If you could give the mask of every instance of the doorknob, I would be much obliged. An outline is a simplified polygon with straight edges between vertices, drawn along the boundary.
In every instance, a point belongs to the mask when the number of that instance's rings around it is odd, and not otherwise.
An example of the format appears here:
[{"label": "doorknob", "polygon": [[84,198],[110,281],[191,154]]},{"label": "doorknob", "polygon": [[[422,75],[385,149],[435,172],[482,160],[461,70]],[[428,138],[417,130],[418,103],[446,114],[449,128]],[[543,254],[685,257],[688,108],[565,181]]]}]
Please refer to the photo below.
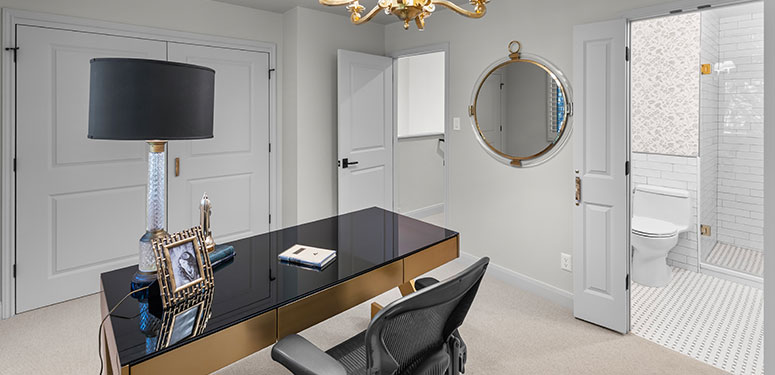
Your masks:
[{"label": "doorknob", "polygon": [[175,176],[178,177],[180,173],[180,159],[181,158],[177,157],[175,159]]},{"label": "doorknob", "polygon": [[575,197],[575,202],[576,206],[580,206],[581,196],[581,178],[579,177],[575,177],[575,184],[576,188]]},{"label": "doorknob", "polygon": [[353,162],[348,161],[348,158],[344,158],[342,161],[342,168],[344,169],[348,168],[348,166],[352,165],[356,165],[360,163],[357,161],[351,161]]}]

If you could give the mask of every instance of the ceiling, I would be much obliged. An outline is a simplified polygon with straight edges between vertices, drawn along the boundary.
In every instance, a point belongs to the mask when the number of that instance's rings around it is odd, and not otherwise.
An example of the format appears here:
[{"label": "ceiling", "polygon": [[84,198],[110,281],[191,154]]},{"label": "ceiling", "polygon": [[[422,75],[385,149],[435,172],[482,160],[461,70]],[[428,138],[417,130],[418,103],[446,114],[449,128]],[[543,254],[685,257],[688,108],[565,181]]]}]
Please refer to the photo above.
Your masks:
[{"label": "ceiling", "polygon": [[[278,13],[283,13],[296,7],[301,7],[323,11],[344,16],[350,16],[344,6],[325,6],[320,4],[318,0],[212,0],[220,2],[243,6]],[[399,21],[395,16],[390,16],[380,13],[371,22],[387,24]],[[377,0],[362,0],[361,3],[369,10],[376,4]],[[468,0],[451,0],[455,3],[460,5],[468,3]],[[445,8],[437,5],[436,12]]]}]

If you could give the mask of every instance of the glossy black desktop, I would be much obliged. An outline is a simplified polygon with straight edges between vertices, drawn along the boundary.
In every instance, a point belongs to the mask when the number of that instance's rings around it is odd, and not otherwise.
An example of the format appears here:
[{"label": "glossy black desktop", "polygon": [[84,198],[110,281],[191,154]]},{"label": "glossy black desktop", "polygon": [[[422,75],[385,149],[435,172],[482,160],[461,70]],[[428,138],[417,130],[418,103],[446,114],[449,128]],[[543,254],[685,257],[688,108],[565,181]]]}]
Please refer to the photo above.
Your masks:
[{"label": "glossy black desktop", "polygon": [[[215,270],[215,286],[210,317],[203,332],[162,349],[157,348],[153,328],[148,326],[148,312],[142,310],[158,308],[158,300],[144,304],[131,297],[125,300],[113,313],[110,320],[120,363],[113,365],[122,367],[139,363],[254,317],[416,253],[457,236],[458,233],[378,208],[371,208],[351,213],[280,230],[232,242],[236,252],[236,258]],[[295,244],[299,244],[337,250],[337,259],[320,272],[278,262],[277,255]],[[130,290],[130,280],[137,267],[131,266],[102,274],[101,279],[107,305],[112,309]]]}]

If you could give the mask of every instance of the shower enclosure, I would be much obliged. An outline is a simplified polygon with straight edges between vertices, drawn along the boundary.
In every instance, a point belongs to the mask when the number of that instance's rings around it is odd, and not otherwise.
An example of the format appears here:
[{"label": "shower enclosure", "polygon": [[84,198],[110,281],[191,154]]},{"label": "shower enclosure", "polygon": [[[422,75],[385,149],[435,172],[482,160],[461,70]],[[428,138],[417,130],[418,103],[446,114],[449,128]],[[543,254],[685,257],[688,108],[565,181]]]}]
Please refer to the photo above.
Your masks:
[{"label": "shower enclosure", "polygon": [[763,2],[752,3],[709,10],[701,13],[700,84],[700,101],[698,205],[699,226],[698,235],[700,269],[761,283],[765,250],[763,244],[763,74]]}]

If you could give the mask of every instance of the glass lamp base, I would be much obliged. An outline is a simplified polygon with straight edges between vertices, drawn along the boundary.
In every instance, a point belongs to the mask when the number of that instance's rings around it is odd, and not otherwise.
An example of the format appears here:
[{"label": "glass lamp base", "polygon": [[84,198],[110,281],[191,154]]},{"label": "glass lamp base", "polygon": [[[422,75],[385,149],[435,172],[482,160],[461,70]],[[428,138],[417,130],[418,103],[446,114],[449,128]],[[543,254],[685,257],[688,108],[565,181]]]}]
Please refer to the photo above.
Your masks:
[{"label": "glass lamp base", "polygon": [[[138,271],[133,275],[131,282],[131,290],[133,291],[149,286],[154,283],[157,279],[156,273],[150,273]],[[143,300],[148,298],[149,292],[148,288],[143,290],[132,294],[132,297],[138,299]]]}]

